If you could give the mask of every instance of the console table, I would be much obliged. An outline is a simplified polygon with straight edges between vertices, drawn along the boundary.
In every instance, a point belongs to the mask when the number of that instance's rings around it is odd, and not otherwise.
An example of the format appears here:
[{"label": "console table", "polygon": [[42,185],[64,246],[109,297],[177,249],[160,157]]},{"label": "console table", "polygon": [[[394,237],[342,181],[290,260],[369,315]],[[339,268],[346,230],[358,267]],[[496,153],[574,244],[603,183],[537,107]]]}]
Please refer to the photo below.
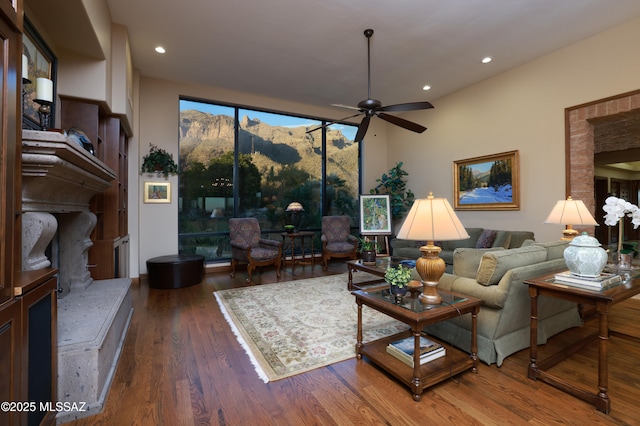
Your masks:
[{"label": "console table", "polygon": [[[610,400],[608,396],[608,344],[609,336],[619,336],[638,341],[637,338],[609,330],[608,315],[612,306],[640,293],[640,276],[632,278],[600,291],[590,290],[555,282],[553,273],[524,281],[528,285],[531,298],[530,360],[530,364],[528,368],[528,377],[534,380],[538,379],[591,404],[598,410],[607,414],[610,412]],[[598,322],[598,331],[577,342],[571,347],[542,361],[537,360],[537,333],[538,303],[539,296],[545,296],[559,298],[582,304],[594,305]],[[548,370],[570,356],[596,340],[598,341],[598,374],[597,393],[570,383],[552,374]]]}]

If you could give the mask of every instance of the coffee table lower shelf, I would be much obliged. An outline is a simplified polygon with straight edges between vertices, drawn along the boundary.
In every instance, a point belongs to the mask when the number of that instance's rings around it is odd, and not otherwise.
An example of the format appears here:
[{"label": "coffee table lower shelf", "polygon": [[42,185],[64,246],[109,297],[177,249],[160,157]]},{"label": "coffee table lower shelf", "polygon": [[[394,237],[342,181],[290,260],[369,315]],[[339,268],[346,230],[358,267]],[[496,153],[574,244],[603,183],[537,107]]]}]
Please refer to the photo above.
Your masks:
[{"label": "coffee table lower shelf", "polygon": [[360,348],[356,347],[357,358],[360,359],[365,356],[411,389],[414,401],[420,401],[422,393],[425,389],[470,369],[477,373],[477,360],[471,355],[429,336],[430,339],[436,341],[444,346],[446,351],[445,356],[426,363],[419,366],[417,370],[394,357],[386,352],[387,344],[414,335],[409,330],[405,332],[364,344]]}]

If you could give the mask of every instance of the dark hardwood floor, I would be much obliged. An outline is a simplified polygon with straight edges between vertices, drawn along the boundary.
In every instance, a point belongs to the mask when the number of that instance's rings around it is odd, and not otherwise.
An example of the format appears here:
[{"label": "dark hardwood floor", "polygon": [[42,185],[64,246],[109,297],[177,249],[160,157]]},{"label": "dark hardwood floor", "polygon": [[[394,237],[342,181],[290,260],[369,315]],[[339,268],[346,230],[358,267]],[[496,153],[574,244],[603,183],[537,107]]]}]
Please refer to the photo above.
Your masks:
[{"label": "dark hardwood floor", "polygon": [[[481,363],[477,374],[466,372],[425,391],[419,403],[412,400],[409,390],[366,360],[352,359],[290,378],[265,384],[259,378],[221,313],[212,293],[217,290],[245,286],[246,272],[239,270],[234,280],[226,272],[209,273],[200,285],[175,290],[150,289],[144,279],[133,288],[133,303],[135,310],[117,370],[103,412],[68,424],[83,425],[372,425],[547,425],[551,424],[600,425],[636,425],[640,416],[640,344],[620,338],[610,339],[609,362],[609,392],[612,410],[609,416],[597,411],[591,406],[542,382],[527,379],[528,349],[513,355],[499,368]],[[557,367],[565,374],[595,387],[597,381],[596,344]],[[615,307],[610,320],[613,328],[640,335],[640,300],[631,300]],[[279,281],[284,281],[347,272],[344,263],[336,260],[324,273],[321,266],[296,266],[294,273],[287,265]],[[591,321],[583,327],[567,331],[552,338],[540,351],[556,349],[595,328]],[[266,285],[278,281],[272,268],[258,268],[254,276],[254,285]]]}]

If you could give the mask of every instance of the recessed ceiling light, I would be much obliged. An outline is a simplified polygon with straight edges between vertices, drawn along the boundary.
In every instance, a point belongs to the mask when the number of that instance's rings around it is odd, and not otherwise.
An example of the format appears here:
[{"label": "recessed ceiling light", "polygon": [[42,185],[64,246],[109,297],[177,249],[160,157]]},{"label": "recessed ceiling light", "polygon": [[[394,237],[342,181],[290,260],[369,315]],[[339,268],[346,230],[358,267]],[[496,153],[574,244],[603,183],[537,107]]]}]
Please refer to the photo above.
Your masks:
[{"label": "recessed ceiling light", "polygon": [[492,61],[492,57],[486,57],[482,59],[482,63],[485,64],[490,63]]},{"label": "recessed ceiling light", "polygon": [[431,86],[430,85],[426,85],[421,88],[425,91],[430,90],[431,88]]},{"label": "recessed ceiling light", "polygon": [[162,54],[166,52],[166,50],[161,46],[159,46],[155,48],[155,50],[157,53],[161,53]]}]

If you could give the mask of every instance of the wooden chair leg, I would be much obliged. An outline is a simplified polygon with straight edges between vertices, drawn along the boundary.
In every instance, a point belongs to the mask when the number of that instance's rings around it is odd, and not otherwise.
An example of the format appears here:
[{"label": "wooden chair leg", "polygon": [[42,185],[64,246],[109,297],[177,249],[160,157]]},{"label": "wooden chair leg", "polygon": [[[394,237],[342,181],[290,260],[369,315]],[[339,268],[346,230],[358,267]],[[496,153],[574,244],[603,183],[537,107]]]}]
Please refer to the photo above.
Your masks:
[{"label": "wooden chair leg", "polygon": [[247,270],[248,276],[246,280],[247,284],[248,283],[252,282],[252,275],[253,271],[255,268],[255,266],[250,262],[247,266]]},{"label": "wooden chair leg", "polygon": [[231,275],[230,273],[231,278],[234,278],[235,274],[235,272],[237,261],[234,259],[232,259],[231,262]]}]

